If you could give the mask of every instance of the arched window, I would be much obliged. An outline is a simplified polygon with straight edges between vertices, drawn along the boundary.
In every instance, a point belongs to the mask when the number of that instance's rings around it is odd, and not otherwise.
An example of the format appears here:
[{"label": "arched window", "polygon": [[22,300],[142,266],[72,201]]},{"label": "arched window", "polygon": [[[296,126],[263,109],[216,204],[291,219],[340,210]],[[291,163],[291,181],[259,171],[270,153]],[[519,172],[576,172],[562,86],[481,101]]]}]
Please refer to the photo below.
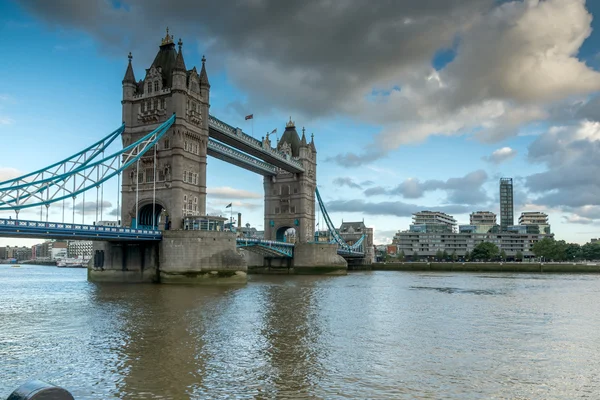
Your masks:
[{"label": "arched window", "polygon": [[159,88],[159,83],[160,82],[156,81],[154,83],[154,91],[158,92]]},{"label": "arched window", "polygon": [[188,142],[186,141],[184,141],[184,150],[187,151],[188,149]]},{"label": "arched window", "polygon": [[157,110],[158,110],[158,106],[159,102],[158,104],[158,99],[155,99],[154,102],[154,109]]},{"label": "arched window", "polygon": [[187,173],[185,170],[183,173],[183,182],[186,182],[187,177]]},{"label": "arched window", "polygon": [[152,93],[152,82],[148,82],[148,93]]}]

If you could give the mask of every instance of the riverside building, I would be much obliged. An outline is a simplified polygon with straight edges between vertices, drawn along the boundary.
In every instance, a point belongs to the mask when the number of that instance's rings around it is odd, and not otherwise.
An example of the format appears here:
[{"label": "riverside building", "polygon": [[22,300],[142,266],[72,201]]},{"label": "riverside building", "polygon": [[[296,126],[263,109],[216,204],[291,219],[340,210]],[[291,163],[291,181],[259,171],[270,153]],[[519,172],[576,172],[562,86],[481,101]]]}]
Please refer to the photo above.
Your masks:
[{"label": "riverside building", "polygon": [[500,178],[500,229],[502,232],[506,232],[509,226],[514,226],[514,213],[513,190],[513,185],[512,178]]},{"label": "riverside building", "polygon": [[534,257],[532,250],[534,244],[546,237],[552,237],[552,235],[540,234],[531,234],[515,232],[483,233],[470,232],[450,233],[435,233],[413,232],[397,232],[392,242],[397,248],[398,253],[404,252],[406,256],[416,255],[420,258],[427,258],[434,257],[439,252],[445,252],[450,255],[455,254],[459,257],[463,257],[467,252],[471,253],[476,246],[483,242],[490,242],[495,244],[500,250],[505,252],[508,259],[514,258],[520,251],[526,259]]},{"label": "riverside building", "polygon": [[413,223],[410,227],[410,232],[433,233],[451,233],[455,231],[456,221],[452,216],[442,212],[430,211],[422,211],[413,214]]}]

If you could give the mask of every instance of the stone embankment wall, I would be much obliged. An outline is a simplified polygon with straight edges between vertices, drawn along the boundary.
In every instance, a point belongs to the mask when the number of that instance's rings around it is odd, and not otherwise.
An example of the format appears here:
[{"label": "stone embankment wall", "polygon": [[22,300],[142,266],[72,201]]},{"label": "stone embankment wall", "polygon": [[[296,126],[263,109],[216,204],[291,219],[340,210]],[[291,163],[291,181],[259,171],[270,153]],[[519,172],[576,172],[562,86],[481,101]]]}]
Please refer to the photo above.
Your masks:
[{"label": "stone embankment wall", "polygon": [[372,264],[372,270],[420,271],[476,272],[512,272],[535,273],[600,273],[600,264],[596,265],[592,265],[572,263],[531,263],[527,262],[519,263],[503,263],[495,262],[485,263],[469,262],[465,263],[459,262],[432,262],[430,263],[410,262],[404,263],[376,263]]}]

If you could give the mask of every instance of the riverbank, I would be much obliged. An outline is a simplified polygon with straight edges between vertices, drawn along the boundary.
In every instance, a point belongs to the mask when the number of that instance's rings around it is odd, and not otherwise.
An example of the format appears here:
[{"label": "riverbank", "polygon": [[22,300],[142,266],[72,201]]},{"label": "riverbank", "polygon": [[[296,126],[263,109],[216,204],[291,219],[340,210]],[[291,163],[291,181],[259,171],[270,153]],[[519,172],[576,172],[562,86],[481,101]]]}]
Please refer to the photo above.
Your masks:
[{"label": "riverbank", "polygon": [[374,263],[371,268],[372,270],[389,271],[420,271],[475,272],[512,272],[535,273],[600,273],[600,265],[593,265],[573,263],[536,263],[526,262],[522,263],[516,262],[503,263],[499,262],[489,262],[485,263],[477,262],[433,262],[429,263],[423,262],[403,262],[391,263]]}]

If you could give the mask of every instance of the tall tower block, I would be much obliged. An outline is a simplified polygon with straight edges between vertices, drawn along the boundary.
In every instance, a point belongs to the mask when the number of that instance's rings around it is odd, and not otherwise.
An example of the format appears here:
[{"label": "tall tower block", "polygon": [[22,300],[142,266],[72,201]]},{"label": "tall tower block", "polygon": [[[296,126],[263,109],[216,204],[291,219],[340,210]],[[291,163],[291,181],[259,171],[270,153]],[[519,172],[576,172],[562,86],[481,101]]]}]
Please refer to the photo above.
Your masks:
[{"label": "tall tower block", "polygon": [[512,178],[500,178],[500,224],[502,232],[506,232],[508,227],[514,225],[514,213],[513,190],[513,183]]},{"label": "tall tower block", "polygon": [[181,38],[177,44],[178,50],[167,28],[167,34],[162,40],[153,62],[145,71],[144,80],[135,81],[131,53],[123,82],[122,114],[126,127],[122,135],[123,146],[127,146],[150,132],[175,113],[176,121],[157,145],[156,172],[156,191],[154,195],[154,151],[150,149],[141,160],[124,171],[122,179],[122,205],[121,214],[122,224],[126,226],[158,226],[159,222],[175,229],[181,229],[183,217],[188,214],[204,215],[206,206],[206,165],[208,133],[208,118],[210,85],[207,76],[204,56],[200,73],[194,68],[188,70],[184,61]]}]

